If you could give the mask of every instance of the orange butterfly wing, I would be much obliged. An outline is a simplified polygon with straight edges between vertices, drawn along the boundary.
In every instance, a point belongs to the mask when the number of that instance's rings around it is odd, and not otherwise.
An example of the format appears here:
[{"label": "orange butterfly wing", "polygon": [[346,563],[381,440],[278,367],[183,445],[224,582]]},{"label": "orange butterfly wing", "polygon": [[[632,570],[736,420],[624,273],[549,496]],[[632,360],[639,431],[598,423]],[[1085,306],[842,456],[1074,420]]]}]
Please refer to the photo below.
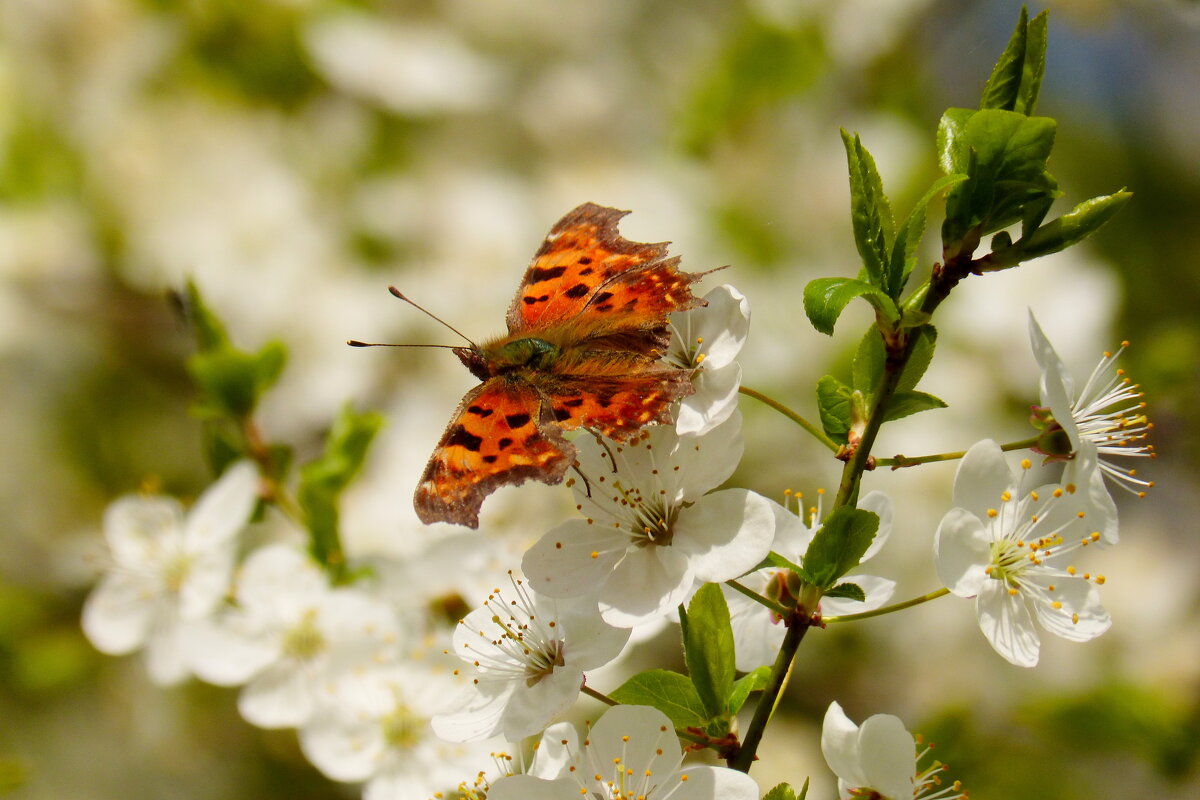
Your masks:
[{"label": "orange butterfly wing", "polygon": [[[695,307],[703,302],[692,295],[688,286],[701,276],[678,270],[679,257],[667,258],[667,243],[648,244],[628,241],[618,234],[617,222],[629,212],[586,203],[565,215],[551,230],[525,274],[506,317],[510,334],[532,333],[555,324],[568,322],[629,331],[653,330],[652,343],[666,345],[666,317],[673,312]],[[645,352],[637,343],[630,343],[637,352]]]},{"label": "orange butterfly wing", "polygon": [[477,528],[479,510],[485,497],[500,486],[521,483],[531,478],[548,483],[558,483],[575,459],[576,448],[564,439],[551,411],[540,392],[529,385],[495,376],[469,392],[458,407],[426,467],[414,497],[414,508],[423,523],[445,521]]},{"label": "orange butterfly wing", "polygon": [[669,341],[668,314],[704,305],[691,294],[690,285],[702,275],[679,271],[679,257],[667,257],[667,243],[650,244],[627,241],[617,233],[617,222],[629,212],[586,203],[571,211],[554,226],[528,268],[508,312],[509,341],[530,337],[553,343],[560,353],[548,366],[501,367],[489,360],[488,347],[461,348],[460,357],[485,382],[465,396],[429,461],[413,501],[422,522],[447,521],[476,528],[483,499],[498,487],[532,479],[551,484],[559,483],[575,459],[576,449],[561,434],[584,426],[616,440],[626,440],[648,424],[671,422],[670,403],[692,392],[689,372],[659,363]]}]

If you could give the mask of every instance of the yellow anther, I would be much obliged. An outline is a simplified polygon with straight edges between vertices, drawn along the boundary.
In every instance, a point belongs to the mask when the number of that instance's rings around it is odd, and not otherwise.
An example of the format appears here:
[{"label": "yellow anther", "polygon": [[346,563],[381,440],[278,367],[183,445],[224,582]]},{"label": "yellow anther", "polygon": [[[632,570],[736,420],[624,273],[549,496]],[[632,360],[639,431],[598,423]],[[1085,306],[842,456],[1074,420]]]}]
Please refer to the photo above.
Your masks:
[{"label": "yellow anther", "polygon": [[989,508],[987,511],[987,516],[990,518],[996,518],[998,515],[998,510]]},{"label": "yellow anther", "polygon": [[1032,466],[1032,462],[1027,458],[1022,460],[1020,463],[1022,469],[1029,470]]},{"label": "yellow anther", "polygon": [[592,551],[591,556],[592,559],[597,559],[599,555],[599,551]]},{"label": "yellow anther", "polygon": [[1012,497],[1011,493],[1007,490],[1001,493],[1001,499],[1003,502],[1007,502],[1011,501]]}]

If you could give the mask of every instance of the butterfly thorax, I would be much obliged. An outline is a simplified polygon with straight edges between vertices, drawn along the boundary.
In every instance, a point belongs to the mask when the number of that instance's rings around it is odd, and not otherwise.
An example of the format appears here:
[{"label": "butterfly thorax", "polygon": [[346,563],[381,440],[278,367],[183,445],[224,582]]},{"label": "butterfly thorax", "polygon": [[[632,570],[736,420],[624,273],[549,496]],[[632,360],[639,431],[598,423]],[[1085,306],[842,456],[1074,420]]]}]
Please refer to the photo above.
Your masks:
[{"label": "butterfly thorax", "polygon": [[475,347],[453,349],[456,354],[473,375],[482,380],[523,370],[546,370],[557,360],[562,351],[557,345],[537,337],[523,337],[514,339],[504,338]]}]

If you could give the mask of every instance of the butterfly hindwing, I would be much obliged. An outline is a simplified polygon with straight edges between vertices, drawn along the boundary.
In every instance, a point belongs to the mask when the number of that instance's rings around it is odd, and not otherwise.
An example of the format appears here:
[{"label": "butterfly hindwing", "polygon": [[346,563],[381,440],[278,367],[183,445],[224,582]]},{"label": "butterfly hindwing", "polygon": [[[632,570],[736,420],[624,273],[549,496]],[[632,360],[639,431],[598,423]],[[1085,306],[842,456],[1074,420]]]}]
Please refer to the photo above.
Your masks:
[{"label": "butterfly hindwing", "polygon": [[506,318],[510,333],[526,332],[584,316],[606,321],[614,327],[632,329],[664,327],[667,314],[697,306],[701,302],[692,296],[688,286],[700,276],[678,270],[679,257],[667,257],[667,243],[636,243],[622,238],[617,229],[618,222],[627,212],[586,202],[563,217],[552,229],[526,271]]},{"label": "butterfly hindwing", "polygon": [[587,376],[563,376],[553,381],[553,387],[546,390],[552,404],[554,419],[568,429],[583,427],[596,431],[611,439],[624,441],[648,425],[672,422],[670,406],[676,399],[692,394],[693,388],[688,370],[656,369],[647,372],[614,378]]},{"label": "butterfly hindwing", "polygon": [[537,389],[527,384],[495,376],[469,392],[458,407],[427,465],[414,497],[414,505],[420,519],[427,524],[441,520],[477,528],[479,510],[485,497],[500,486],[521,483],[530,478],[551,484],[558,483],[575,459],[576,448],[563,438],[560,427],[555,424],[552,408]]}]

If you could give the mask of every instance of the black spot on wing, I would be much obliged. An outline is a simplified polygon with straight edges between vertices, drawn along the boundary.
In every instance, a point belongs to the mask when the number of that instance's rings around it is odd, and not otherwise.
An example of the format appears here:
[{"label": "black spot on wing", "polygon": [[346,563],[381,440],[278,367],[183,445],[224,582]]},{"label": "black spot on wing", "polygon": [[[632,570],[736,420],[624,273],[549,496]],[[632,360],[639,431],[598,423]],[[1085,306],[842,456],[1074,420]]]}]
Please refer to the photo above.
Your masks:
[{"label": "black spot on wing", "polygon": [[498,459],[498,455],[486,455],[482,457],[482,461],[489,464],[495,463]]},{"label": "black spot on wing", "polygon": [[502,437],[497,443],[498,449],[503,450],[512,445],[514,440],[508,437]]},{"label": "black spot on wing", "polygon": [[578,259],[578,264],[583,265],[587,265],[592,263],[593,259],[587,256],[583,256]]},{"label": "black spot on wing", "polygon": [[457,425],[447,436],[445,442],[446,446],[456,445],[464,448],[472,452],[478,452],[483,441],[482,438],[471,433],[462,425]]},{"label": "black spot on wing", "polygon": [[531,268],[527,275],[526,284],[530,285],[559,278],[565,273],[567,268],[564,266],[556,266],[549,268]]},{"label": "black spot on wing", "polygon": [[476,415],[482,418],[485,418],[493,413],[493,409],[484,408],[477,405],[472,405],[467,408],[468,413]]},{"label": "black spot on wing", "polygon": [[528,425],[531,420],[531,416],[526,413],[506,415],[505,420],[511,430],[518,430]]},{"label": "black spot on wing", "polygon": [[541,302],[545,302],[549,300],[549,295],[543,295],[539,297],[534,297],[529,295],[522,298],[523,302],[528,305],[532,305]]},{"label": "black spot on wing", "polygon": [[588,293],[589,287],[585,284],[579,283],[564,292],[564,296],[574,299],[582,297]]},{"label": "black spot on wing", "polygon": [[584,402],[584,398],[581,397],[568,400],[564,400],[561,405],[572,408],[576,408],[582,406]]},{"label": "black spot on wing", "polygon": [[554,417],[560,422],[571,418],[571,409],[561,407],[558,407],[553,410]]}]

